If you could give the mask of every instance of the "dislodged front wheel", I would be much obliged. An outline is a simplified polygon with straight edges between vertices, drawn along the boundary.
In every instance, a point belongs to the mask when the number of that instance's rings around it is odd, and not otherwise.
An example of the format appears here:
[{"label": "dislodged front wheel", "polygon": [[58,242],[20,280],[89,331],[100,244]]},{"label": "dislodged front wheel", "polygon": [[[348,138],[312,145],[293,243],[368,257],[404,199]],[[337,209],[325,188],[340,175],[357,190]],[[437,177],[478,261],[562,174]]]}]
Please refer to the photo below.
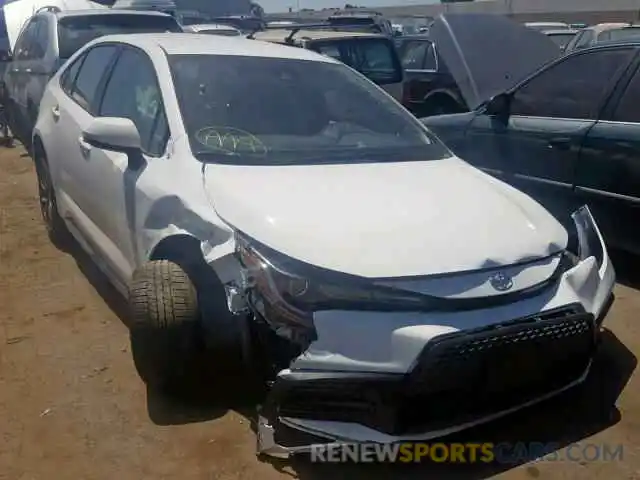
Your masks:
[{"label": "dislodged front wheel", "polygon": [[191,360],[195,359],[195,352],[198,345],[197,336],[200,317],[196,289],[186,272],[178,265],[168,260],[149,261],[135,272],[131,284],[129,298],[132,318],[131,333],[131,341],[134,360],[139,373],[144,382],[154,389],[174,391],[185,385],[189,377]]}]

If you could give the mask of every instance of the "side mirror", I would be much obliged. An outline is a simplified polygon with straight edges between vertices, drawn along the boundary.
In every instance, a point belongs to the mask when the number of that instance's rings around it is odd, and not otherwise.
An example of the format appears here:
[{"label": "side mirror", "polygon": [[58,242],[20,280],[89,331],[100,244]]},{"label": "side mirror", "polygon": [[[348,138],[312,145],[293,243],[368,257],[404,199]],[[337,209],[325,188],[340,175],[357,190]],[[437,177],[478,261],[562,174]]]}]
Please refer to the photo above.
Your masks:
[{"label": "side mirror", "polygon": [[108,150],[128,154],[130,167],[134,169],[138,168],[142,159],[141,150],[141,141],[139,132],[133,121],[127,118],[113,117],[97,117],[91,123],[82,133],[83,138],[85,142],[99,149]]},{"label": "side mirror", "polygon": [[509,114],[511,97],[510,95],[505,93],[501,93],[493,97],[487,104],[485,109],[485,113],[492,116],[503,117],[503,118],[508,117]]}]

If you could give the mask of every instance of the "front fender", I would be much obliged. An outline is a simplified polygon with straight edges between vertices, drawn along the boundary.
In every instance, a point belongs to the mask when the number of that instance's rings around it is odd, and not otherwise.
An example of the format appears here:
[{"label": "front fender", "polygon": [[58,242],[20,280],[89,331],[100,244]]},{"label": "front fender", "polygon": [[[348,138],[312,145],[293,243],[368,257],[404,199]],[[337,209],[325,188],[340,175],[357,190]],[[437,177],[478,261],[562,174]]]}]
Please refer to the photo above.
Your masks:
[{"label": "front fender", "polygon": [[234,255],[235,247],[235,241],[233,229],[217,218],[210,208],[199,208],[187,204],[177,196],[166,196],[155,201],[149,210],[143,225],[140,249],[142,253],[141,263],[151,260],[161,246],[171,239],[181,238],[186,241],[181,245],[190,243],[199,245],[200,253],[204,259],[216,272],[222,283],[234,282],[240,279],[240,268]]}]

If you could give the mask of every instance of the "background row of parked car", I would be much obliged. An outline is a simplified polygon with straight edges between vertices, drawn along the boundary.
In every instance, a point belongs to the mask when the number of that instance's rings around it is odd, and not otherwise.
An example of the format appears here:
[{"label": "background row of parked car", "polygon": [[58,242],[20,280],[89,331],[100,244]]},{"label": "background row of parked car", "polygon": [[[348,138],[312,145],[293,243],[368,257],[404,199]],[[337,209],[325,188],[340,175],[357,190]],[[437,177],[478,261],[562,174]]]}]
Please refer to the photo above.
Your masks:
[{"label": "background row of parked car", "polygon": [[[413,35],[394,35],[389,22],[374,12],[337,16],[332,21],[313,25],[278,21],[259,29],[228,24],[180,24],[175,17],[160,12],[120,9],[63,10],[45,6],[28,20],[17,38],[4,75],[6,94],[4,101],[13,134],[29,148],[40,101],[49,78],[77,50],[95,37],[116,33],[161,32],[190,32],[240,36],[309,49],[335,58],[363,73],[393,96],[419,118],[434,117],[426,122],[464,159],[507,178],[513,184],[546,201],[550,189],[555,194],[550,209],[560,214],[571,210],[557,202],[558,192],[567,193],[573,206],[588,194],[597,199],[596,216],[610,242],[626,249],[640,251],[640,237],[631,226],[640,206],[640,118],[627,106],[635,104],[640,88],[634,80],[636,48],[640,43],[640,25],[613,23],[592,26],[555,23],[526,24],[527,29],[505,18],[505,31],[511,31],[516,46],[498,56],[485,54],[489,49],[506,48],[487,40],[481,44],[472,41],[474,35],[482,35],[467,25],[482,27],[482,15],[458,17],[465,26],[469,42],[459,53],[448,48],[435,22]],[[484,97],[469,96],[469,86],[479,81]],[[601,45],[600,49],[586,48]]]}]

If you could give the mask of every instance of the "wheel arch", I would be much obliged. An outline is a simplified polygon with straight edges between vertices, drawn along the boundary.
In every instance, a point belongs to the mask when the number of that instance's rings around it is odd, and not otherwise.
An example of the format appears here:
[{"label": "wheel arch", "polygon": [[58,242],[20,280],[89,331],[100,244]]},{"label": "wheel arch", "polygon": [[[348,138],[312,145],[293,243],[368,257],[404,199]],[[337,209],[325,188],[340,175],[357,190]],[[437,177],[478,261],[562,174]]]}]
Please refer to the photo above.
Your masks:
[{"label": "wheel arch", "polygon": [[454,102],[459,105],[463,108],[467,108],[465,106],[454,92],[448,89],[437,89],[430,92],[424,97],[423,103],[432,102],[444,99],[450,101]]},{"label": "wheel arch", "polygon": [[165,237],[159,240],[156,244],[152,246],[146,259],[147,261],[164,260],[170,260],[175,261],[205,259],[201,247],[201,240],[191,234],[184,232],[180,232]]}]

